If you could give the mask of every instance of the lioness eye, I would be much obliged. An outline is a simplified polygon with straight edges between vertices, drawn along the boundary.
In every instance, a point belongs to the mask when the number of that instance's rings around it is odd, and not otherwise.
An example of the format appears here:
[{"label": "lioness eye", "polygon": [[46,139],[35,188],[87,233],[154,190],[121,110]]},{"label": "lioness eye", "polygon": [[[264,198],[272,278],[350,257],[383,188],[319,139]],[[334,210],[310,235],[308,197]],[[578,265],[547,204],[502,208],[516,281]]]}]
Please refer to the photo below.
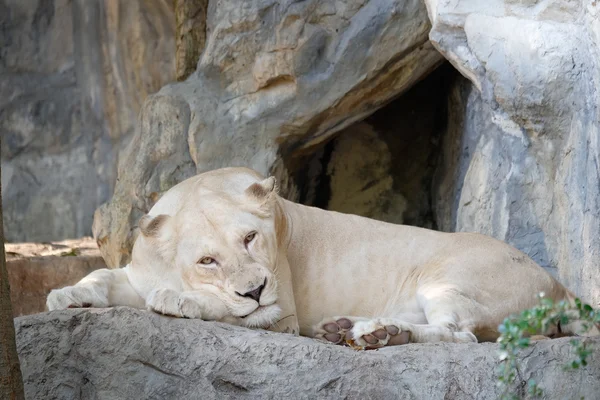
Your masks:
[{"label": "lioness eye", "polygon": [[213,258],[209,257],[202,257],[204,258],[200,259],[198,263],[200,264],[207,265],[214,263],[215,260]]},{"label": "lioness eye", "polygon": [[246,245],[247,245],[255,238],[257,233],[255,232],[251,232],[246,236],[244,240],[245,244]]}]

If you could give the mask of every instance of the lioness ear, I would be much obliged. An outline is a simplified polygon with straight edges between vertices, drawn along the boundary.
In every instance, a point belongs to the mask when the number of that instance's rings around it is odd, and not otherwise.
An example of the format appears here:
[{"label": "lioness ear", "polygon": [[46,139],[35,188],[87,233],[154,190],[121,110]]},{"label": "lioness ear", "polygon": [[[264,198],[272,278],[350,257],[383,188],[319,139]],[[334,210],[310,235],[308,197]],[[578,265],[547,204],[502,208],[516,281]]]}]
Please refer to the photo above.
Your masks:
[{"label": "lioness ear", "polygon": [[276,192],[276,178],[271,176],[259,182],[254,183],[247,188],[245,192],[248,196],[253,197],[260,201],[266,200],[274,193]]},{"label": "lioness ear", "polygon": [[154,217],[146,215],[140,219],[138,225],[140,229],[142,234],[146,237],[158,237],[160,230],[169,219],[170,217],[167,215],[162,214]]}]

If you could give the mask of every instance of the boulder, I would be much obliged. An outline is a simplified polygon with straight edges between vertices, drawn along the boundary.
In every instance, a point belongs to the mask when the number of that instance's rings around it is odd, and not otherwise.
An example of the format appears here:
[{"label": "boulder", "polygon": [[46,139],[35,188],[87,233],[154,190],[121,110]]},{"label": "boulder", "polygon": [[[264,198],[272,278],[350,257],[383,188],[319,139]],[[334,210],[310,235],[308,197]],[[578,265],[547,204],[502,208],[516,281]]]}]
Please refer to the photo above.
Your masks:
[{"label": "boulder", "polygon": [[[175,319],[140,310],[119,307],[114,309],[70,310],[20,317],[15,320],[17,343],[27,399],[59,398],[64,399],[194,399],[283,398],[306,399],[322,398],[375,399],[496,399],[500,394],[496,375],[498,364],[497,344],[411,344],[374,351],[356,351],[349,348],[320,343],[312,339],[197,320]],[[586,368],[566,370],[562,367],[573,357],[568,338],[534,342],[520,357],[517,384],[512,390],[517,394],[526,392],[526,380],[535,379],[544,392],[544,399],[581,398],[594,399],[600,391],[600,339],[586,339],[593,353]]]},{"label": "boulder", "polygon": [[600,304],[600,234],[600,113],[600,3],[595,1],[570,1],[532,2],[463,0],[459,2],[426,1],[432,25],[430,37],[433,44],[466,79],[460,80],[454,86],[448,99],[448,125],[442,146],[443,153],[434,187],[438,228],[449,231],[477,231],[501,239],[524,251],[573,291],[594,305]]},{"label": "boulder", "polygon": [[135,128],[140,107],[145,97],[175,78],[175,61],[174,19],[171,0],[96,1],[78,0],[0,0],[0,132],[2,139],[2,196],[6,239],[10,241],[53,241],[90,235],[94,210],[112,195],[121,148],[129,141]]},{"label": "boulder", "polygon": [[420,1],[378,0],[343,1],[325,0],[294,1],[258,0],[241,4],[238,0],[210,1],[206,19],[207,29],[206,43],[196,71],[185,82],[167,85],[145,102],[140,115],[140,125],[120,165],[114,195],[110,201],[97,210],[94,220],[93,232],[109,268],[126,264],[136,234],[135,223],[167,189],[191,175],[224,166],[247,166],[278,177],[282,193],[291,199],[298,199],[298,191],[292,175],[303,165],[303,157],[312,154],[336,133],[371,114],[408,89],[437,66],[443,59],[428,41],[430,26],[424,4]]}]

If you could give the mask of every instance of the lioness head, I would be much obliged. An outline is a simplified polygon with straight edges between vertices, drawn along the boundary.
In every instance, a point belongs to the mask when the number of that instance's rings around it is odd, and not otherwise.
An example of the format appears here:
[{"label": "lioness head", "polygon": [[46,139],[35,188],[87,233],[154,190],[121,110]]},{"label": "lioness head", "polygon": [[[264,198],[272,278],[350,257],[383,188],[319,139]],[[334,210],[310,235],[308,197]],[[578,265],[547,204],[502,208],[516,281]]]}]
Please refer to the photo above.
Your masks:
[{"label": "lioness head", "polygon": [[139,224],[144,240],[150,244],[168,268],[180,273],[183,291],[208,290],[220,299],[240,324],[251,327],[268,326],[278,318],[281,309],[277,305],[277,281],[274,274],[278,256],[277,213],[277,195],[274,177],[263,179],[253,172],[235,182],[229,181],[208,175],[185,195],[177,212],[171,216],[163,214],[142,217]]}]

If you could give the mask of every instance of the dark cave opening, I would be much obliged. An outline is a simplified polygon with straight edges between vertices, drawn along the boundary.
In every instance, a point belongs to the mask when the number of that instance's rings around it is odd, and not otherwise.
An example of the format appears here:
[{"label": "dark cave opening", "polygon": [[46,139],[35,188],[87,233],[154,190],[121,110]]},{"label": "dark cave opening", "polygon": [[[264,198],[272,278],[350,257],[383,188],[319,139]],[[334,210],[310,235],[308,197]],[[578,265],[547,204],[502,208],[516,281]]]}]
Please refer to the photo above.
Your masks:
[{"label": "dark cave opening", "polygon": [[304,204],[331,210],[360,215],[385,221],[436,229],[437,225],[434,210],[432,188],[436,171],[440,166],[441,147],[448,120],[448,95],[451,85],[459,74],[447,61],[409,90],[367,118],[339,132],[330,140],[306,158],[294,176],[298,189],[299,201]]}]

